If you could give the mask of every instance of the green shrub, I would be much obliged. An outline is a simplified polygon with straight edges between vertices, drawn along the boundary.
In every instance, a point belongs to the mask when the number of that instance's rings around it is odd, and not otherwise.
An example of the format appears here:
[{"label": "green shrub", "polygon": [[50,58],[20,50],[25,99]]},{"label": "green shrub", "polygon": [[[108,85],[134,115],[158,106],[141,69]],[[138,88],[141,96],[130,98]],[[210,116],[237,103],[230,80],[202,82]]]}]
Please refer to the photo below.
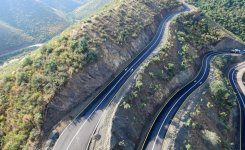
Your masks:
[{"label": "green shrub", "polygon": [[211,91],[214,95],[215,97],[220,98],[224,98],[224,94],[225,96],[228,91],[223,81],[219,80],[213,80],[210,85]]},{"label": "green shrub", "polygon": [[[240,16],[244,15],[244,13],[243,12],[245,8],[245,4],[244,0],[237,0],[233,1],[229,0],[222,0],[218,1],[208,0],[188,0],[193,3],[197,6],[201,8],[202,11],[209,16],[215,21],[220,24],[224,26],[224,27],[240,37],[241,39],[245,40],[245,26],[243,25],[245,20],[243,19],[245,18]],[[209,30],[207,28],[203,30],[205,31]]]},{"label": "green shrub", "polygon": [[32,82],[31,80],[32,86],[33,87],[36,89],[41,89],[43,86],[44,80],[42,76],[40,75],[33,75],[32,78]]},{"label": "green shrub", "polygon": [[53,72],[57,70],[57,61],[56,60],[52,60],[48,65],[47,67],[48,71],[49,72]]},{"label": "green shrub", "polygon": [[167,65],[167,69],[169,72],[173,72],[174,68],[175,65],[172,63],[168,63]]},{"label": "green shrub", "polygon": [[24,83],[28,83],[29,79],[28,74],[25,72],[19,72],[21,73],[17,73],[16,77],[16,81],[18,85],[20,85]]},{"label": "green shrub", "polygon": [[183,124],[187,127],[190,127],[191,123],[191,118],[190,118]]},{"label": "green shrub", "polygon": [[46,50],[47,54],[51,54],[53,52],[53,48],[47,48],[47,52]]},{"label": "green shrub", "polygon": [[126,38],[128,34],[129,33],[125,30],[121,30],[123,31],[119,31],[117,34],[117,40],[118,44],[123,44],[121,43],[125,42]]},{"label": "green shrub", "polygon": [[185,146],[186,150],[191,150],[191,146],[192,145],[188,144]]},{"label": "green shrub", "polygon": [[136,87],[139,91],[142,87],[143,85],[143,82],[140,80],[136,80],[135,89]]},{"label": "green shrub", "polygon": [[73,40],[71,41],[70,42],[70,47],[71,47],[73,51],[74,49],[75,51],[76,47],[77,49],[79,44],[77,40]]},{"label": "green shrub", "polygon": [[168,75],[172,77],[174,73],[175,65],[172,63],[168,63],[166,67],[164,68],[168,71]]},{"label": "green shrub", "polygon": [[5,83],[3,88],[4,92],[8,93],[11,89],[12,88],[12,84],[10,82],[6,82],[8,83]]},{"label": "green shrub", "polygon": [[80,46],[79,44],[80,48],[80,50],[83,54],[84,53],[88,52],[89,48],[88,50],[88,39],[84,37],[80,39]]},{"label": "green shrub", "polygon": [[43,45],[40,49],[42,55],[43,53],[43,55],[46,54],[47,49],[45,44],[44,47]]},{"label": "green shrub", "polygon": [[40,58],[36,59],[34,62],[34,66],[36,69],[40,69],[40,66],[41,68],[43,64],[43,60]]},{"label": "green shrub", "polygon": [[53,48],[49,45],[45,45],[40,48],[41,54],[45,55],[46,54],[51,54],[53,52]]},{"label": "green shrub", "polygon": [[33,61],[30,57],[26,57],[28,58],[25,58],[22,64],[23,67],[32,65]]},{"label": "green shrub", "polygon": [[97,60],[97,54],[93,51],[89,51],[86,58],[86,61],[89,63],[93,62]]}]

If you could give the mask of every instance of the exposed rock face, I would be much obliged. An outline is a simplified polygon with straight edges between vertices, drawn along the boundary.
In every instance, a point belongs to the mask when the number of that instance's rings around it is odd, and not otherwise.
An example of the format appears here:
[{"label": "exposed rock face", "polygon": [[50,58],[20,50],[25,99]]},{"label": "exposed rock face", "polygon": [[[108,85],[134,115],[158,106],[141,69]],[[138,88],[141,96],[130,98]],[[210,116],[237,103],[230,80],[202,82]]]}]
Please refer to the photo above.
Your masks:
[{"label": "exposed rock face", "polygon": [[[126,2],[132,4],[127,6],[123,5],[117,8],[110,10],[114,12],[112,12],[109,17],[102,13],[100,20],[104,21],[102,25],[93,26],[90,32],[83,33],[83,26],[78,30],[75,29],[71,34],[75,37],[80,34],[85,34],[91,39],[98,39],[101,35],[101,33],[93,30],[99,29],[102,26],[109,30],[111,35],[107,36],[103,41],[98,42],[97,50],[99,54],[98,60],[94,63],[87,66],[81,71],[75,74],[60,91],[56,94],[51,103],[50,102],[47,106],[43,128],[44,134],[49,134],[53,126],[59,122],[62,118],[79,105],[85,106],[89,101],[94,94],[100,90],[103,85],[111,80],[125,65],[128,62],[142,50],[151,40],[154,36],[158,28],[160,21],[169,13],[175,11],[179,11],[179,9],[184,9],[177,3],[176,5],[172,5],[168,8],[156,8],[156,3],[163,3],[162,1],[158,2],[152,1],[152,6],[147,6],[145,2],[136,2],[132,1]],[[129,34],[123,44],[119,44],[115,40],[115,31],[120,20],[123,16],[123,10],[130,11],[137,9],[136,4],[143,7],[147,7],[146,12],[140,12],[140,15],[134,14],[130,17],[135,17],[136,20],[139,19],[145,15],[149,15],[151,17],[145,17],[145,19],[153,20],[148,24],[143,24],[142,23],[143,27],[134,30],[137,30],[137,35],[136,37]],[[90,24],[94,24],[98,23],[96,15]],[[133,24],[137,22],[130,22]],[[146,14],[150,12],[152,14]]]}]

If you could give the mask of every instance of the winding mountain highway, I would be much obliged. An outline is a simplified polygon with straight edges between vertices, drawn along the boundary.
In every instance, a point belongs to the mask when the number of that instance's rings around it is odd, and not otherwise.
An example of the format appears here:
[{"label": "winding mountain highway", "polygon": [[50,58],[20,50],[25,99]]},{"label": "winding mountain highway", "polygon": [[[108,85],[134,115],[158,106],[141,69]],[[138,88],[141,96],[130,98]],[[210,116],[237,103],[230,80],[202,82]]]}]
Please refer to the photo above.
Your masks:
[{"label": "winding mountain highway", "polygon": [[175,94],[163,108],[157,116],[153,123],[145,140],[141,148],[141,149],[152,150],[161,150],[162,148],[162,143],[168,128],[169,124],[170,124],[173,117],[187,97],[203,83],[204,83],[207,78],[209,74],[210,68],[210,62],[212,58],[216,55],[220,54],[222,53],[214,52],[207,52],[203,59],[201,68],[198,75],[197,75],[195,79],[185,86]]},{"label": "winding mountain highway", "polygon": [[[116,93],[117,93],[127,80],[133,73],[156,48],[159,44],[163,37],[165,31],[166,25],[170,20],[172,18],[176,15],[184,11],[169,15],[163,19],[154,38],[144,50],[137,56],[133,60],[113,81],[109,83],[103,91],[96,96],[96,98],[92,100],[90,104],[83,110],[81,112],[65,129],[60,136],[56,142],[53,148],[55,150],[86,150],[90,142],[92,136],[97,126],[100,121],[100,119],[103,114],[105,108],[109,105]],[[190,9],[187,5],[183,5],[185,6],[185,11],[190,11]]]},{"label": "winding mountain highway", "polygon": [[244,128],[245,122],[245,96],[240,87],[238,86],[237,77],[236,75],[239,69],[241,68],[245,68],[245,63],[242,64],[237,66],[232,67],[229,71],[228,77],[234,91],[238,100],[239,105],[240,109],[240,126],[241,130],[240,137],[240,149],[245,150],[245,126]]},{"label": "winding mountain highway", "polygon": [[[188,96],[195,90],[205,82],[208,77],[210,70],[210,62],[214,56],[227,53],[227,52],[223,51],[225,52],[207,52],[203,59],[201,68],[198,75],[197,74],[196,78],[185,86],[170,98],[169,102],[160,110],[149,131],[145,139],[145,140],[140,149],[149,150],[162,150],[162,145],[165,135],[170,124],[174,116]],[[243,124],[244,126],[245,117],[244,119],[245,111],[245,98],[241,91],[237,86],[236,80],[234,80],[237,67],[236,69],[235,67],[230,70],[229,74],[229,78],[234,89],[234,90],[237,94],[241,108],[241,124]],[[244,140],[245,130],[241,129],[242,133],[241,134],[241,146],[243,150],[245,142]],[[245,65],[241,66],[238,67],[244,67]],[[242,125],[241,126],[242,129]]]}]

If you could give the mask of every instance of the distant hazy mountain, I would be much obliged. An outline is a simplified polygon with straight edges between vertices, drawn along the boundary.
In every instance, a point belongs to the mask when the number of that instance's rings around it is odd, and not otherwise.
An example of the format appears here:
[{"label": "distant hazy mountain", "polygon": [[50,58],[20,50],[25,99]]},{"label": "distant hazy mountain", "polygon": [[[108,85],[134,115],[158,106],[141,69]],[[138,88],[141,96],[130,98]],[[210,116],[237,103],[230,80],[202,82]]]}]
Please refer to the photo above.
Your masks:
[{"label": "distant hazy mountain", "polygon": [[1,22],[0,23],[0,46],[2,49],[2,51],[0,51],[0,55],[6,52],[5,49],[11,49],[15,50],[16,47],[24,47],[32,43],[34,39],[34,38],[26,34],[22,31],[11,26],[5,23]]},{"label": "distant hazy mountain", "polygon": [[82,5],[76,9],[72,12],[74,17],[76,18],[74,19],[78,19],[78,20],[94,12],[94,10],[98,10],[101,6],[103,6],[112,1],[113,0],[83,0],[83,5]]},{"label": "distant hazy mountain", "polygon": [[95,10],[99,8],[111,0],[1,0],[0,5],[0,33],[1,31],[0,40],[0,52],[4,52],[14,50],[20,48],[24,45],[27,45],[33,43],[37,43],[44,42],[53,37],[62,31],[71,24],[72,24],[73,20],[71,18],[81,19],[85,16],[91,13]]},{"label": "distant hazy mountain", "polygon": [[52,37],[69,25],[69,24],[65,19],[55,12],[55,11],[36,0],[3,0],[1,1],[0,10],[0,20],[10,25],[23,31],[27,34],[33,37],[38,41],[42,42],[51,37]]},{"label": "distant hazy mountain", "polygon": [[72,11],[83,4],[84,4],[90,0],[38,0],[49,6],[58,10],[66,12],[70,12]]}]

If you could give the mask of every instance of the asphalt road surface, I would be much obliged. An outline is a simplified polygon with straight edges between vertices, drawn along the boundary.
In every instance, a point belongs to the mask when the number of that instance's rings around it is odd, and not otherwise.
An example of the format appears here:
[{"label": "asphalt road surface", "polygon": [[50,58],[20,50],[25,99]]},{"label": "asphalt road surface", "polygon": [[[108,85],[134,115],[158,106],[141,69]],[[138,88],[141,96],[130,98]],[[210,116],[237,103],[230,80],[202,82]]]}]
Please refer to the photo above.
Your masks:
[{"label": "asphalt road surface", "polygon": [[[144,50],[137,56],[135,58],[113,81],[87,106],[73,121],[72,123],[68,125],[57,140],[53,149],[56,150],[86,150],[90,142],[91,137],[93,134],[99,122],[104,110],[109,104],[115,95],[119,90],[122,86],[132,74],[142,63],[155,49],[159,44],[164,34],[167,22],[174,16],[183,12],[178,12],[178,13],[170,15],[163,19],[154,38]],[[185,11],[191,10],[186,6]]]},{"label": "asphalt road surface", "polygon": [[236,75],[239,69],[243,67],[244,69],[245,65],[245,64],[241,64],[243,65],[236,66],[230,69],[228,77],[231,84],[238,100],[239,105],[240,109],[240,126],[241,130],[240,137],[240,149],[245,150],[245,117],[244,119],[245,115],[245,96],[241,89],[238,85],[237,79]]}]

